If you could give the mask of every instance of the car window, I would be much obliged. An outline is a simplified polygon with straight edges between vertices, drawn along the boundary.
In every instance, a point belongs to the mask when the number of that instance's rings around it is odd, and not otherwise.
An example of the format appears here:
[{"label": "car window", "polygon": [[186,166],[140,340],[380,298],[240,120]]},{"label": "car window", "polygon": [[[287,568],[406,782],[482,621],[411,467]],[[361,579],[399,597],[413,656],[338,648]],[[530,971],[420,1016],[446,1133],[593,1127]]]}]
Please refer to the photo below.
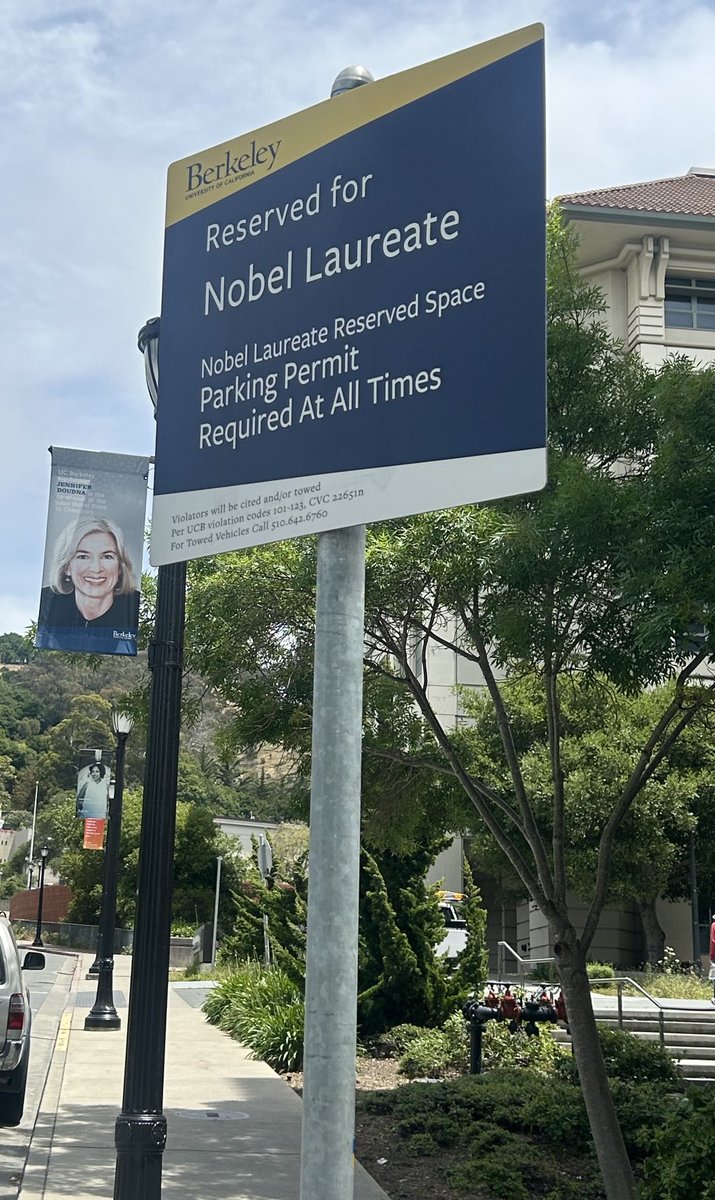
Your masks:
[{"label": "car window", "polygon": [[5,960],[3,954],[2,946],[0,943],[0,984],[6,983],[6,971]]}]

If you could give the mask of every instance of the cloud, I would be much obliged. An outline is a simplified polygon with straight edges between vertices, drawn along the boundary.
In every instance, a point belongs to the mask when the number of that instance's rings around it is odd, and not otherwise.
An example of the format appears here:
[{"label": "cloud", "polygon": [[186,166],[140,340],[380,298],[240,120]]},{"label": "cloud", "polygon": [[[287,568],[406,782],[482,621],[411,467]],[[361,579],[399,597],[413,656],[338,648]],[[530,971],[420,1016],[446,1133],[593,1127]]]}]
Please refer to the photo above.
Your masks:
[{"label": "cloud", "polygon": [[710,4],[608,0],[586,12],[581,0],[506,1],[497,7],[485,0],[394,0],[390,3],[314,0],[298,5],[281,0],[237,7],[234,0],[154,2],[147,0],[33,0],[32,5],[0,0],[3,40],[0,52],[0,117],[4,135],[3,224],[0,233],[0,385],[4,415],[0,448],[0,556],[7,593],[0,603],[0,628],[21,630],[35,615],[42,563],[50,444],[142,454],[152,451],[154,429],[135,337],[140,324],[159,311],[165,175],[169,162],[323,100],[340,68],[363,62],[378,78],[542,19],[547,28],[548,184],[551,194],[679,173],[706,158],[711,142],[710,49],[715,42],[715,14]]}]

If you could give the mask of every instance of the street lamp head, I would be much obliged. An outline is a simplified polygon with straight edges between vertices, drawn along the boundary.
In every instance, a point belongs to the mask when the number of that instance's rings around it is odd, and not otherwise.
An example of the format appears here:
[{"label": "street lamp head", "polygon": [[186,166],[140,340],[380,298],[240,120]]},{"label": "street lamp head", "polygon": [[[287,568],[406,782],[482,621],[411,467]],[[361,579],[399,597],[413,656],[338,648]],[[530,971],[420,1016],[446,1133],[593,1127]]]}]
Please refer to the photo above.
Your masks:
[{"label": "street lamp head", "polygon": [[125,737],[130,734],[134,724],[133,718],[128,714],[119,710],[113,709],[111,715],[111,722],[114,733]]},{"label": "street lamp head", "polygon": [[155,413],[157,409],[158,399],[159,367],[158,359],[159,345],[160,318],[149,319],[140,330],[138,336],[138,347],[144,358],[146,383]]},{"label": "street lamp head", "polygon": [[45,845],[41,850],[41,857],[43,861],[46,861],[48,857],[50,852],[49,848]]},{"label": "street lamp head", "polygon": [[338,74],[332,86],[331,93],[331,98],[353,89],[374,81],[374,77],[368,69],[359,65],[353,65],[345,68]]}]

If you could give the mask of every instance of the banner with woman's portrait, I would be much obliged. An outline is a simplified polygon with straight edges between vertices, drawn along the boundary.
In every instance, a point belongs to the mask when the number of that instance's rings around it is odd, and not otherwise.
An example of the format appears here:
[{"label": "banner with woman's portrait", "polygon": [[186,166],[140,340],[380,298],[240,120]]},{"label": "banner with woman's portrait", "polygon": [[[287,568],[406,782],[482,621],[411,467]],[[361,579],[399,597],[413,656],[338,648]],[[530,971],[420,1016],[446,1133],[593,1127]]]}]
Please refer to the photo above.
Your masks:
[{"label": "banner with woman's portrait", "polygon": [[111,751],[96,749],[86,749],[81,751],[77,778],[76,799],[76,816],[80,818],[106,819],[107,815],[112,759]]},{"label": "banner with woman's portrait", "polygon": [[37,648],[100,654],[136,655],[149,458],[51,447],[52,462],[49,509],[40,607],[35,644]]}]

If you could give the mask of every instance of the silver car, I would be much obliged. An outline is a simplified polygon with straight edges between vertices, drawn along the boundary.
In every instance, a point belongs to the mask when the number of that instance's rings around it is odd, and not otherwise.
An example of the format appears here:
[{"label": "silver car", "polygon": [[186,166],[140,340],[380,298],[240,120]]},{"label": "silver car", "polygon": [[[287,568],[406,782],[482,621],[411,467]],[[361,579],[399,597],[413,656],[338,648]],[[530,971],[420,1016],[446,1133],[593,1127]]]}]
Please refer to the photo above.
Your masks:
[{"label": "silver car", "polygon": [[23,960],[8,919],[0,915],[0,1126],[15,1126],[21,1122],[24,1107],[30,1049],[30,1038],[32,1018],[29,994],[22,971],[45,969],[45,955],[32,950],[24,952]]}]

